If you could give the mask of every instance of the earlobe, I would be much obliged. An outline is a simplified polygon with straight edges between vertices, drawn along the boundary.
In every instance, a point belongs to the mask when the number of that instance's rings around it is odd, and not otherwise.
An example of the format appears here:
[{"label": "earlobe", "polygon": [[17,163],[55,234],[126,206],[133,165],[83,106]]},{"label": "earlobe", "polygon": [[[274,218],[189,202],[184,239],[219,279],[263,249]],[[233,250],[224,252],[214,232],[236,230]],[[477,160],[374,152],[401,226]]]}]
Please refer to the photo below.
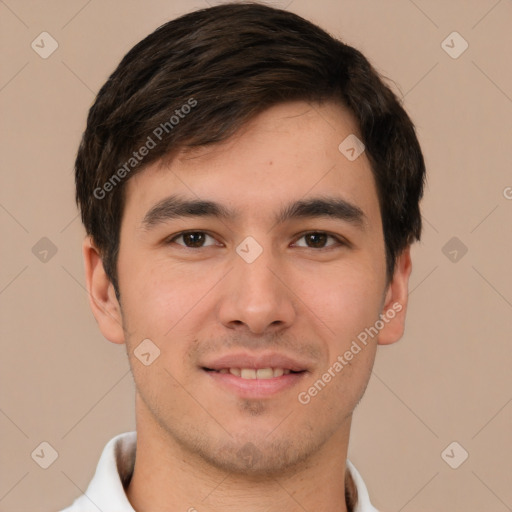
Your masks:
[{"label": "earlobe", "polygon": [[378,336],[378,344],[383,345],[391,344],[396,342],[402,337],[405,327],[405,322],[408,298],[408,285],[412,267],[410,252],[410,246],[407,246],[397,258],[394,273],[391,281],[388,285],[381,315],[384,325]]},{"label": "earlobe", "polygon": [[93,313],[101,331],[105,338],[114,343],[121,344],[125,342],[121,311],[119,303],[116,297],[114,288],[104,269],[101,257],[90,236],[86,236],[82,246],[84,262],[86,285],[89,296],[89,302]]}]

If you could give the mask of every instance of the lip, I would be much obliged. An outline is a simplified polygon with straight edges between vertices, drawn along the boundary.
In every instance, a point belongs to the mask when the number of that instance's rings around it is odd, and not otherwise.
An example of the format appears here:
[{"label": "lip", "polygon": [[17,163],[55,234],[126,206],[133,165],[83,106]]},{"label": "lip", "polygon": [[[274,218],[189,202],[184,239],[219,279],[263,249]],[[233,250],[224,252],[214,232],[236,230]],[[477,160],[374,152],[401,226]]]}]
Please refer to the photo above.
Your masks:
[{"label": "lip", "polygon": [[[234,394],[241,398],[250,399],[259,399],[268,398],[285,391],[297,385],[308,372],[308,364],[290,356],[282,354],[268,352],[259,354],[242,353],[225,355],[201,365],[203,371],[215,383],[230,393]],[[226,368],[250,368],[254,369],[269,368],[281,368],[296,372],[268,379],[246,379],[227,373],[223,374],[217,371]]]},{"label": "lip", "polygon": [[257,354],[252,354],[246,352],[225,355],[210,361],[206,361],[201,367],[218,371],[224,368],[249,368],[253,369],[272,368],[281,368],[296,372],[308,371],[309,367],[308,363],[284,354],[280,354],[275,352],[268,352]]},{"label": "lip", "polygon": [[292,373],[269,379],[246,379],[230,374],[224,374],[213,371],[209,371],[203,370],[216,384],[231,393],[233,393],[241,398],[250,399],[258,399],[269,398],[298,384],[304,377],[307,372]]}]

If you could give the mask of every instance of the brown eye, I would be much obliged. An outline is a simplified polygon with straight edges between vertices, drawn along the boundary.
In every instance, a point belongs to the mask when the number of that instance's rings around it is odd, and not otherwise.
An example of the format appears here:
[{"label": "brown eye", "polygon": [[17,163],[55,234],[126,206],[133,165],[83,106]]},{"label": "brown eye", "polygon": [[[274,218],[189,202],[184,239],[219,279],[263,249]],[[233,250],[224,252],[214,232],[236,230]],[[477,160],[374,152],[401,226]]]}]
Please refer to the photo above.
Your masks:
[{"label": "brown eye", "polygon": [[[336,245],[343,245],[343,241],[336,237],[328,234],[324,232],[311,232],[303,235],[298,240],[304,239],[307,242],[304,244],[298,244],[296,241],[296,245],[302,247],[320,249],[327,248]],[[327,244],[328,239],[333,239],[336,243]]]},{"label": "brown eye", "polygon": [[[169,240],[169,244],[170,243],[174,242],[178,244],[178,245],[182,245],[188,248],[199,248],[206,247],[210,245],[216,245],[212,244],[204,245],[207,238],[214,240],[211,236],[204,232],[198,231],[188,232],[182,233]],[[176,242],[179,238],[183,240],[184,243]]]}]

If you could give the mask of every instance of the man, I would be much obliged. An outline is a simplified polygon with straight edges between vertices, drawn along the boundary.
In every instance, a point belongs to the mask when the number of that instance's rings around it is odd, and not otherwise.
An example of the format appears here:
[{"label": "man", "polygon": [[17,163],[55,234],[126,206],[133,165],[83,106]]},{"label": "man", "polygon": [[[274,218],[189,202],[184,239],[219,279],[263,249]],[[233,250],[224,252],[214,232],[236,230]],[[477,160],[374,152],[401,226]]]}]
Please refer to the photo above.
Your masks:
[{"label": "man", "polygon": [[107,443],[89,488],[66,512],[97,510],[104,512],[250,511],[374,512],[364,482],[347,457],[352,413],[367,387],[377,347],[395,342],[403,335],[411,263],[409,246],[421,236],[420,203],[426,169],[413,125],[401,105],[362,55],[295,14],[257,4],[227,4],[195,12],[167,23],[136,45],[125,57],[99,93],[91,109],[76,161],[77,200],[87,233],[83,248],[90,303],[102,334],[113,343],[125,343],[136,386],[136,432],[121,434]]}]

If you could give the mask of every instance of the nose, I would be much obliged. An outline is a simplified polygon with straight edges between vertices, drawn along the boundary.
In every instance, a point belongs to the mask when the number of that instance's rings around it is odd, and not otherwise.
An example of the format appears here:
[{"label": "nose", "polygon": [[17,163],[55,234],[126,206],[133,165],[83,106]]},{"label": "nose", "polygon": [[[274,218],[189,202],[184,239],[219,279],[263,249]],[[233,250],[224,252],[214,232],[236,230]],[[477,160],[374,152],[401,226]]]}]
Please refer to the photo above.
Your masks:
[{"label": "nose", "polygon": [[296,314],[291,283],[286,283],[286,278],[280,270],[279,262],[273,258],[270,251],[264,250],[256,260],[250,264],[235,254],[233,270],[226,277],[220,305],[218,312],[220,321],[225,327],[242,331],[249,331],[254,334],[271,333],[285,329],[293,324]]}]

